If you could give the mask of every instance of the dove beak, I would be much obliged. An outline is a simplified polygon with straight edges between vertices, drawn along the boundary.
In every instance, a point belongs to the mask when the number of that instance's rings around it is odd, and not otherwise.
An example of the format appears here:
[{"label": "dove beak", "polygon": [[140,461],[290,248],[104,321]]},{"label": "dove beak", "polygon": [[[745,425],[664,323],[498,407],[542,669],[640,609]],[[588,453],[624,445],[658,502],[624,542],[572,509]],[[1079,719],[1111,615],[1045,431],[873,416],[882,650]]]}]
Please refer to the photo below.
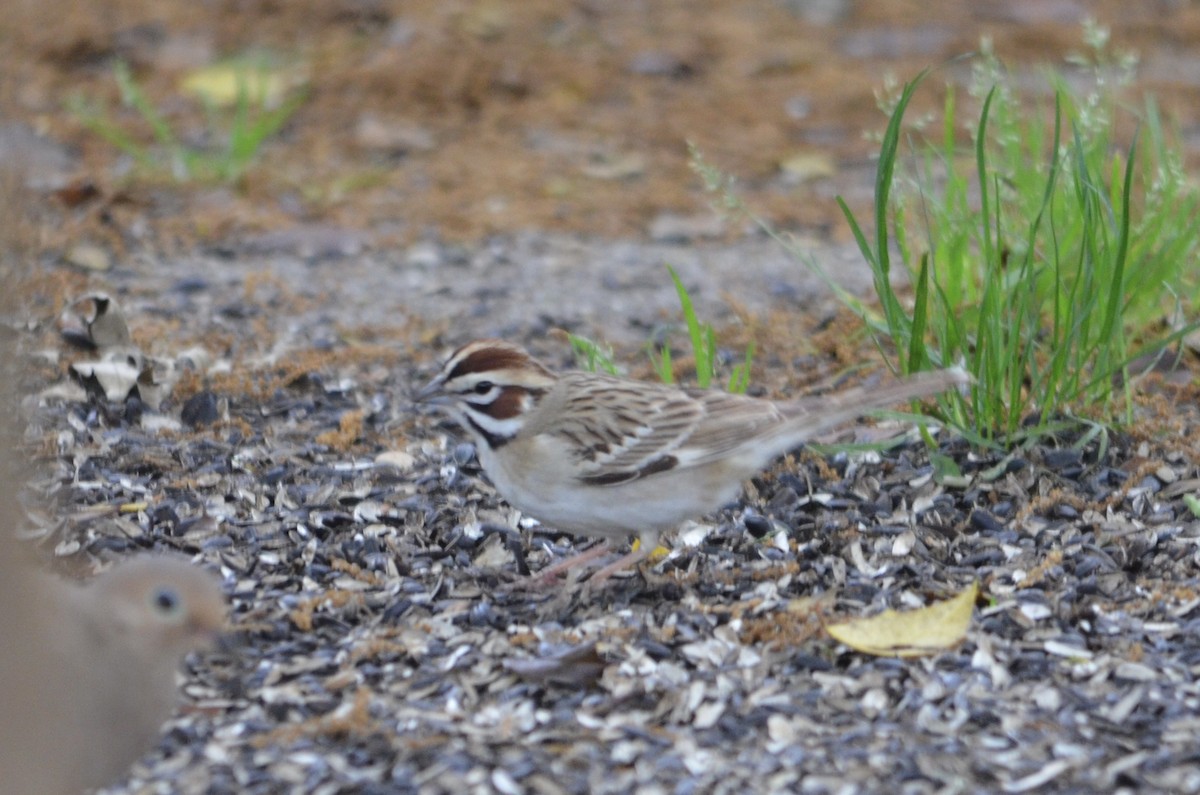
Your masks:
[{"label": "dove beak", "polygon": [[193,622],[191,628],[198,647],[208,650],[215,650],[221,653],[228,653],[233,650],[231,634],[231,629],[227,622],[225,615],[204,616],[200,619]]},{"label": "dove beak", "polygon": [[211,635],[212,646],[218,653],[228,655],[236,653],[242,645],[241,638],[236,635],[233,631],[226,629],[222,631],[214,631]]}]

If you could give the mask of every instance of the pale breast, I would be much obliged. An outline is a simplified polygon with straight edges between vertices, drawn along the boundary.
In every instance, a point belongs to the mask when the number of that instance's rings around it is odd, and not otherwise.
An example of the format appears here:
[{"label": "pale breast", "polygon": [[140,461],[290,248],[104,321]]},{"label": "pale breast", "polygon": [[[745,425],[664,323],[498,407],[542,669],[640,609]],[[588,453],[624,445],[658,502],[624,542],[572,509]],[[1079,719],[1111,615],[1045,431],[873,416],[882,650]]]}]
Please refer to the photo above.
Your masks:
[{"label": "pale breast", "polygon": [[[516,440],[506,447],[503,457],[481,449],[481,462],[496,488],[508,502],[526,514],[551,527],[573,534],[620,539],[632,534],[670,530],[685,520],[699,517],[730,501],[740,491],[740,479],[725,472],[723,462],[677,471],[668,471],[618,484],[604,486],[583,484],[578,479],[574,467],[562,464],[566,452],[558,448],[553,455],[545,455],[545,446],[562,444],[543,435],[535,440]],[[541,452],[533,452],[534,446],[544,446]]]}]

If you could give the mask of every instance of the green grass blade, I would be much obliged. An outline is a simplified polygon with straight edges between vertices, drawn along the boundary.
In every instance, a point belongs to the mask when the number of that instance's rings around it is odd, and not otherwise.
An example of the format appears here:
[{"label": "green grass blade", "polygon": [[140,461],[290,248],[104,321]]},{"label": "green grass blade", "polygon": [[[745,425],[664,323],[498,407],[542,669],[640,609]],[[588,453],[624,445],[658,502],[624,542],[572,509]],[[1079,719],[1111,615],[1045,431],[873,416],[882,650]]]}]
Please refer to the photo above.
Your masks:
[{"label": "green grass blade", "polygon": [[692,301],[685,286],[673,267],[668,266],[668,271],[674,283],[691,344],[694,357],[698,383],[701,388],[706,388],[710,385],[712,376],[710,355],[707,351],[706,336],[696,315]]},{"label": "green grass blade", "polygon": [[925,337],[929,295],[929,262],[928,255],[922,255],[915,287],[915,297],[911,325],[911,332],[907,362],[909,372],[915,372],[926,369],[930,358],[926,350]]},{"label": "green grass blade", "polygon": [[618,375],[618,369],[612,357],[611,350],[602,347],[596,342],[586,337],[574,334],[568,334],[568,339],[573,351],[578,367],[593,372],[601,371],[613,375]]},{"label": "green grass blade", "polygon": [[745,393],[749,387],[752,364],[755,352],[755,345],[752,339],[747,346],[744,357],[743,362],[733,368],[729,381],[727,391],[734,393]]},{"label": "green grass blade", "polygon": [[1133,177],[1138,133],[1135,131],[1126,164],[1121,192],[1121,203],[1120,224],[1117,230],[1117,249],[1114,262],[1108,301],[1100,334],[1101,338],[1108,339],[1117,331],[1124,299],[1125,270],[1129,247],[1131,201]]}]

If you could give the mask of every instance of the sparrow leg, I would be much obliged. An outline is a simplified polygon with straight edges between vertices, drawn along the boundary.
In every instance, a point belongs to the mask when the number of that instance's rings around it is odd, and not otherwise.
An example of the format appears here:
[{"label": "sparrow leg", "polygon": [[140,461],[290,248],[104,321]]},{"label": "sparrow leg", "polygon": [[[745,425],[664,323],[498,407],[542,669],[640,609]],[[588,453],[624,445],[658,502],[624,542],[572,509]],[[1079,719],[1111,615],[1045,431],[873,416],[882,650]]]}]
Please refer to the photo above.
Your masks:
[{"label": "sparrow leg", "polygon": [[607,540],[603,540],[581,553],[571,556],[529,576],[533,579],[544,584],[552,581],[562,574],[589,562],[609,552],[611,546]]},{"label": "sparrow leg", "polygon": [[638,547],[612,563],[598,570],[590,576],[586,583],[585,587],[591,590],[602,584],[614,574],[635,566],[650,557],[658,544],[654,543],[647,544],[643,541]]},{"label": "sparrow leg", "polygon": [[[658,545],[658,533],[646,533],[641,536],[635,549],[593,573],[587,578],[586,589],[591,590],[607,580],[614,574],[635,566],[652,555]],[[602,540],[583,552],[560,561],[530,576],[526,581],[530,585],[546,585],[555,580],[559,575],[576,569],[609,552],[612,546],[608,540]]]},{"label": "sparrow leg", "polygon": [[643,561],[651,557],[658,547],[660,532],[656,530],[648,530],[642,532],[634,549],[624,556],[600,569],[590,576],[585,586],[590,590],[600,585],[616,573],[636,566]]}]

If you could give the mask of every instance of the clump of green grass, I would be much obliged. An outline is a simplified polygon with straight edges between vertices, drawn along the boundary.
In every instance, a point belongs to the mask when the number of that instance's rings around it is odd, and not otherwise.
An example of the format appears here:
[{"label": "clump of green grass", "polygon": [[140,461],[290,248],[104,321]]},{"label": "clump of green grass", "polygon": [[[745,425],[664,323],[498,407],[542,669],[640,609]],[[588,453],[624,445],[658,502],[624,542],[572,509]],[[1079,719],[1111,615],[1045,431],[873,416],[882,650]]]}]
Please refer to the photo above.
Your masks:
[{"label": "clump of green grass", "polygon": [[[881,145],[872,241],[844,202],[838,201],[872,270],[883,322],[874,324],[895,348],[900,370],[905,372],[962,362],[977,380],[969,396],[949,395],[947,411],[957,427],[974,429],[984,440],[1009,440],[1044,433],[1073,406],[1100,406],[1105,415],[1131,421],[1130,364],[1144,355],[1161,353],[1184,332],[1164,335],[1156,329],[1165,313],[1173,310],[1198,245],[1197,194],[1183,179],[1178,156],[1167,147],[1155,105],[1147,102],[1141,125],[1150,135],[1135,135],[1127,149],[1116,144],[1117,107],[1111,62],[1098,58],[1092,91],[1080,97],[1060,74],[1049,75],[1055,103],[1048,138],[1043,114],[1028,111],[998,60],[987,52],[981,57],[973,90],[982,99],[977,122],[969,129],[971,158],[960,157],[955,93],[947,91],[940,138],[908,137],[912,158],[900,159],[903,117],[921,77],[906,86],[894,108]],[[913,286],[911,303],[892,289],[892,254],[897,252]]]},{"label": "clump of green grass", "polygon": [[[719,352],[715,340],[715,331],[711,324],[699,320],[689,293],[675,270],[669,266],[667,270],[674,284],[691,345],[697,385],[704,389],[711,386],[719,368]],[[602,370],[614,375],[618,372],[610,350],[587,338],[572,334],[569,339],[580,367],[593,371]],[[676,381],[670,344],[648,342],[645,348],[661,381],[668,384]],[[755,347],[752,341],[747,347],[742,360],[731,368],[726,388],[730,392],[743,393],[748,389]]]},{"label": "clump of green grass", "polygon": [[604,372],[614,376],[619,375],[619,371],[610,348],[581,335],[569,334],[568,339],[574,353],[577,365],[582,369],[592,372]]},{"label": "clump of green grass", "polygon": [[261,88],[266,78],[264,65],[239,64],[234,72],[235,94],[228,108],[200,95],[209,123],[201,139],[210,143],[203,146],[190,143],[170,125],[165,114],[151,102],[124,62],[117,62],[112,70],[124,106],[135,111],[149,131],[153,144],[118,122],[109,111],[77,96],[68,101],[68,109],[90,130],[132,158],[140,168],[149,173],[166,173],[179,182],[199,181],[232,183],[240,179],[258,156],[265,141],[277,133],[303,103],[307,95],[303,89],[294,90],[275,106]]},{"label": "clump of green grass", "polygon": [[[1059,72],[1047,74],[1053,108],[1023,98],[1001,63],[987,50],[979,57],[970,94],[980,104],[965,126],[955,92],[948,87],[940,127],[931,135],[905,126],[905,114],[924,74],[905,86],[894,102],[880,148],[871,231],[838,199],[873,276],[878,309],[837,291],[866,324],[900,373],[953,365],[964,366],[976,379],[970,394],[951,393],[940,398],[941,417],[976,442],[1013,444],[1057,430],[1074,407],[1101,408],[1103,417],[1132,421],[1131,363],[1164,352],[1195,325],[1161,332],[1163,316],[1180,317],[1190,314],[1191,267],[1200,245],[1197,190],[1187,181],[1152,101],[1146,101],[1131,145],[1120,147],[1116,130],[1133,113],[1118,104],[1118,89],[1129,81],[1133,61],[1106,57],[1104,32],[1093,25],[1086,30],[1092,81],[1086,94],[1073,89]],[[897,266],[908,274],[912,294],[897,292],[890,277]],[[704,177],[711,187],[726,191],[729,186],[711,173]],[[712,167],[699,163],[702,176]]]},{"label": "clump of green grass", "polygon": [[[711,324],[699,321],[689,293],[675,270],[668,265],[668,271],[676,290],[692,350],[697,384],[702,388],[710,388],[718,367],[718,348],[715,341],[715,332]],[[745,392],[749,385],[749,376],[754,354],[754,345],[752,341],[748,345],[742,362],[733,366],[726,388],[731,392]],[[665,383],[672,383],[675,379],[669,344],[655,345],[649,342],[647,350],[661,380]]]}]

